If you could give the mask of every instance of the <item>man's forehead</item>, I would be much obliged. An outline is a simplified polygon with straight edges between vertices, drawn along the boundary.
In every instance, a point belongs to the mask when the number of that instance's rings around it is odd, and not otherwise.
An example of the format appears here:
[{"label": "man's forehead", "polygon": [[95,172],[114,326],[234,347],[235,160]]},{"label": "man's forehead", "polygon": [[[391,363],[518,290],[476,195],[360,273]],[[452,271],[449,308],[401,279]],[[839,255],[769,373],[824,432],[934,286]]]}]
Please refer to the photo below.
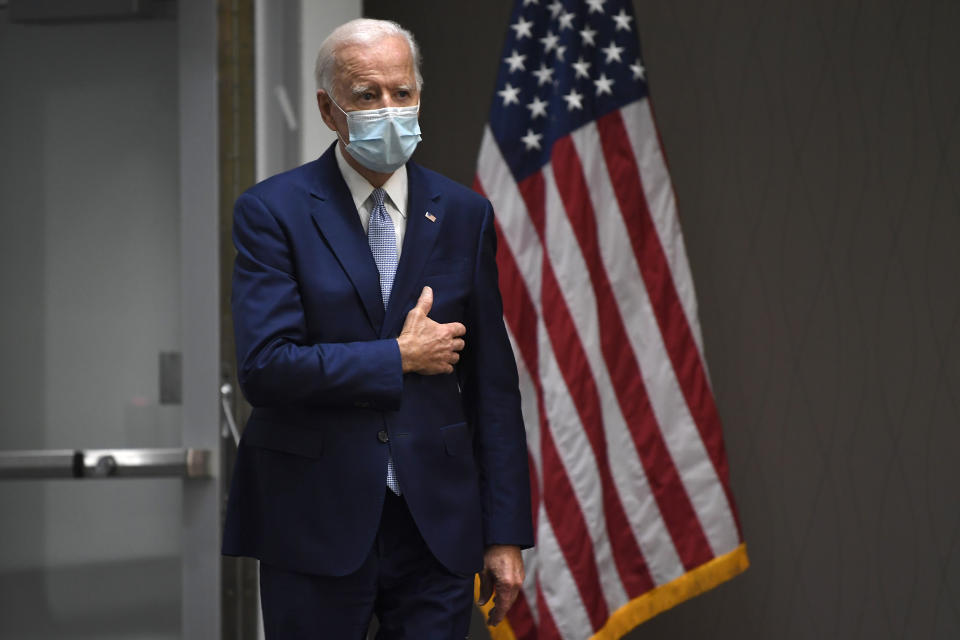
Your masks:
[{"label": "man's forehead", "polygon": [[414,63],[412,53],[408,42],[400,35],[385,37],[371,43],[346,43],[337,51],[338,71],[349,73],[367,68],[374,70],[402,69],[406,67],[413,73]]}]

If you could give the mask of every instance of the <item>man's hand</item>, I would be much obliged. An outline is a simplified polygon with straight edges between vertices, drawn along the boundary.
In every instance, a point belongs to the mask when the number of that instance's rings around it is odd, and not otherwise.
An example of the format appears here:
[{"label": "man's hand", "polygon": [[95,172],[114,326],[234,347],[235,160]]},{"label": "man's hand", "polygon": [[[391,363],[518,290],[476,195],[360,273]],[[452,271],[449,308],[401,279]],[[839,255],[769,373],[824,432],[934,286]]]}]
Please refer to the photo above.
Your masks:
[{"label": "man's hand", "polygon": [[490,610],[487,625],[496,626],[504,617],[517,598],[525,576],[522,557],[520,547],[511,545],[493,545],[487,548],[484,557],[484,567],[480,574],[480,600],[477,604],[484,605],[494,593],[494,607]]},{"label": "man's hand", "polygon": [[415,372],[426,375],[433,375],[453,372],[453,365],[459,361],[459,353],[464,347],[464,340],[460,337],[465,334],[465,326],[459,322],[439,324],[428,317],[433,301],[433,293],[431,287],[424,287],[414,308],[408,313],[400,335],[397,339],[401,356],[403,373]]}]

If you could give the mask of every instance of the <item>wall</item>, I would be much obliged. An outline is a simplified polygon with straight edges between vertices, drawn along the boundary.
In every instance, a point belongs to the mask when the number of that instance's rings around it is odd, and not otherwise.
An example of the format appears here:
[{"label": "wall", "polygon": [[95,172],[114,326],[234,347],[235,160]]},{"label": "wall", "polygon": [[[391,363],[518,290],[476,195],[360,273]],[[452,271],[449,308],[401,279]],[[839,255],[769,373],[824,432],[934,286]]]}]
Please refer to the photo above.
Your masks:
[{"label": "wall", "polygon": [[[697,285],[707,356],[725,429],[732,475],[753,565],[742,577],[648,622],[636,638],[952,638],[960,636],[960,520],[955,487],[960,486],[960,250],[960,83],[956,82],[960,4],[945,1],[764,3],[756,0],[718,3],[641,0],[635,6],[658,123],[672,171],[693,274]],[[466,3],[365,1],[365,16],[395,19],[415,32],[424,52],[423,142],[416,159],[470,185],[512,3]]]}]

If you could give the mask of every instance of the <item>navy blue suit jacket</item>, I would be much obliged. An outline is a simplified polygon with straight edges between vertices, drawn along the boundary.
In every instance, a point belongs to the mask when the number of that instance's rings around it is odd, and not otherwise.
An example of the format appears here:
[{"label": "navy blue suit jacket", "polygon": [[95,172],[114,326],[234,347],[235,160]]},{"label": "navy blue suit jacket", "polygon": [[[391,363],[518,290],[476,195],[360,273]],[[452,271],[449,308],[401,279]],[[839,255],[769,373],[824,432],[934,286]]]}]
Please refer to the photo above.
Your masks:
[{"label": "navy blue suit jacket", "polygon": [[[401,489],[421,533],[435,556],[450,570],[465,575],[480,570],[485,544],[514,544],[526,547],[533,545],[527,453],[520,408],[516,366],[504,327],[495,260],[496,240],[490,203],[474,192],[412,162],[408,163],[409,200],[406,233],[388,310],[382,306],[377,269],[350,193],[340,173],[332,146],[320,159],[259,183],[237,199],[234,222],[235,262],[232,303],[241,388],[254,409],[243,433],[230,492],[223,542],[224,554],[250,556],[284,568],[323,575],[345,575],[357,569],[373,545],[383,502],[388,449],[380,432],[387,431]],[[429,317],[440,323],[458,321],[466,325],[465,348],[453,375],[403,374],[396,337],[425,284],[434,288],[434,302]]]}]

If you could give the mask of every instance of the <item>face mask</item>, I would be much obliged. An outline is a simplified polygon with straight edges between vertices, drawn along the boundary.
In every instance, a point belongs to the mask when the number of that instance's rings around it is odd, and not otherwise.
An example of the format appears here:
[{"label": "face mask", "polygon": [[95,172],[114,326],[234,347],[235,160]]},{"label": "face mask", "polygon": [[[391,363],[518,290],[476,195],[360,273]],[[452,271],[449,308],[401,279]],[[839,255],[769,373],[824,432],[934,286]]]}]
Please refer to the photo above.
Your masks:
[{"label": "face mask", "polygon": [[362,166],[379,173],[391,173],[406,163],[413,153],[421,138],[418,120],[419,104],[411,107],[387,107],[379,109],[345,112],[331,97],[331,102],[346,115],[349,132],[349,143],[344,147]]}]

